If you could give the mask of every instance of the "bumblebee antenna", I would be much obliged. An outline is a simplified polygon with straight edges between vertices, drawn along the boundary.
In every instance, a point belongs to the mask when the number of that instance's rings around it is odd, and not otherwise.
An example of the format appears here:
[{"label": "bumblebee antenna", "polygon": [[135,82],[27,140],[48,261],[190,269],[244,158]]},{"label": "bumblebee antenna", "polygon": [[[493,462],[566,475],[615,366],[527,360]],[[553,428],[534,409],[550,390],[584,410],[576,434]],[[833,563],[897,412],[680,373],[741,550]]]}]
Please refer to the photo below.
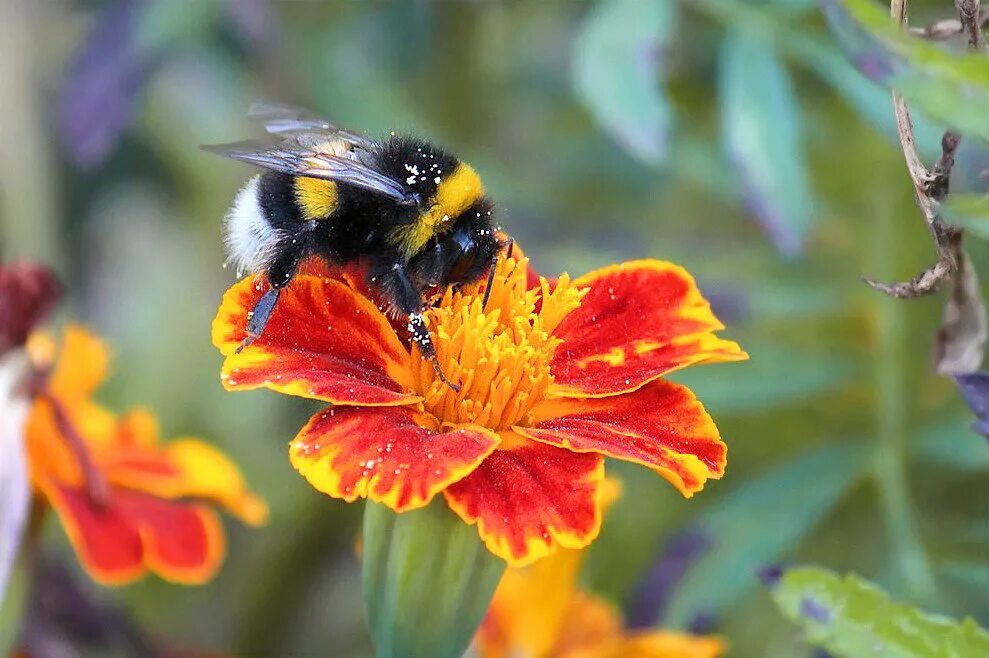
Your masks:
[{"label": "bumblebee antenna", "polygon": [[490,296],[495,274],[495,272],[498,260],[498,254],[496,251],[490,260],[489,271],[482,301],[482,311],[486,310],[486,307]]},{"label": "bumblebee antenna", "polygon": [[[492,256],[483,298],[482,303],[482,311],[486,309],[486,306],[489,299],[494,279],[496,266],[499,258],[497,250]],[[507,243],[501,244],[502,248],[507,246],[507,252],[506,257],[511,259],[514,243],[514,239],[509,236]]]}]

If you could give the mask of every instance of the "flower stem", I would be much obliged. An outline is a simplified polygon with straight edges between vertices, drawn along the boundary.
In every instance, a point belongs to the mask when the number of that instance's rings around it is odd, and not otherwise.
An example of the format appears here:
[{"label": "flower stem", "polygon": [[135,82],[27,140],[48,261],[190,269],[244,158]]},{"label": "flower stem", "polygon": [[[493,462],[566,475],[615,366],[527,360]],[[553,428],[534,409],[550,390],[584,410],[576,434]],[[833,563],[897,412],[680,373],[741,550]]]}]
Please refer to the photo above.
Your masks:
[{"label": "flower stem", "polygon": [[[874,457],[874,477],[878,490],[880,506],[890,539],[892,564],[898,577],[902,578],[907,594],[916,601],[930,605],[938,603],[937,589],[932,569],[921,539],[909,492],[905,439],[907,432],[907,416],[906,401],[908,393],[905,360],[907,351],[903,329],[907,322],[904,301],[882,296],[875,296],[876,320],[876,358],[874,368],[876,442]],[[895,276],[895,263],[899,213],[895,207],[883,203],[877,210],[877,238],[872,244],[886,246],[869,252],[874,256],[876,269],[885,276]]]},{"label": "flower stem", "polygon": [[489,552],[478,537],[476,529],[460,520],[440,497],[423,509],[397,514],[383,505],[367,501],[363,529],[363,583],[365,607],[377,658],[403,658],[417,656],[436,658],[459,658],[465,651],[480,624],[506,564]]},{"label": "flower stem", "polygon": [[108,486],[102,474],[93,462],[86,442],[79,434],[67,411],[58,399],[46,391],[38,392],[37,398],[44,401],[50,406],[55,424],[62,438],[73,454],[83,473],[83,477],[90,502],[99,509],[105,507],[109,498]]}]

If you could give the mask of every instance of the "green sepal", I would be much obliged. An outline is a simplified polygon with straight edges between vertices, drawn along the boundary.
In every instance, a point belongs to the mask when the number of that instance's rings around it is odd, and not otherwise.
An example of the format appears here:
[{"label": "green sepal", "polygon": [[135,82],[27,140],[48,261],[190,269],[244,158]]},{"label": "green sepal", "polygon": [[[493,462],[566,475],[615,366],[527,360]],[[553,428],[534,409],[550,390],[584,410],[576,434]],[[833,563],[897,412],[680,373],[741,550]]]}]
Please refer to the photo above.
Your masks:
[{"label": "green sepal", "polygon": [[367,501],[363,524],[363,591],[366,614],[377,658],[459,658],[468,647],[489,605],[491,598],[505,568],[504,561],[490,553],[479,539],[475,528],[464,523],[439,498],[423,509],[397,514],[385,506]]}]

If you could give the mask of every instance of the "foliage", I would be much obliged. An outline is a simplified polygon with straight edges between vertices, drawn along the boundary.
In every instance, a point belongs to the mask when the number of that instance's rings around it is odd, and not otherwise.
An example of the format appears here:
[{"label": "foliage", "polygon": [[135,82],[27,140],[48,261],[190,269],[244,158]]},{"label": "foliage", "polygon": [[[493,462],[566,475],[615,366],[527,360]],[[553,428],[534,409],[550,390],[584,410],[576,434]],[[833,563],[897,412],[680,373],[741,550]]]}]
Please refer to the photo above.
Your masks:
[{"label": "foliage", "polygon": [[838,658],[857,658],[867,655],[879,655],[890,658],[977,658],[989,654],[989,633],[982,629],[969,617],[959,623],[941,616],[929,615],[909,606],[893,602],[882,590],[854,575],[842,577],[826,570],[810,568],[795,568],[784,571],[779,581],[771,583],[773,599],[785,616],[802,627],[809,642],[826,649]]}]

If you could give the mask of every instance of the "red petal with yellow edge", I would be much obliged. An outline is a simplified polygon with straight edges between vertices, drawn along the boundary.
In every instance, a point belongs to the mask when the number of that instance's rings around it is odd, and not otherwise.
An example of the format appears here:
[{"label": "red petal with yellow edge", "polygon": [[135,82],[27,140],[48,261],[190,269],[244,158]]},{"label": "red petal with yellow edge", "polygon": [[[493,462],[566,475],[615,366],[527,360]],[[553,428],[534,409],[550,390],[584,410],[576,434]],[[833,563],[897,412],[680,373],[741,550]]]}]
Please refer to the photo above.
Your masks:
[{"label": "red petal with yellow edge", "polygon": [[451,508],[468,524],[477,524],[479,534],[491,552],[506,560],[511,566],[523,566],[545,556],[558,547],[583,548],[597,536],[601,521],[599,491],[604,471],[603,458],[595,454],[581,454],[530,441],[514,436],[514,445],[495,451],[470,475],[449,487],[444,493]]},{"label": "red petal with yellow edge", "polygon": [[142,408],[135,408],[124,414],[117,420],[116,437],[116,444],[120,446],[131,446],[145,448],[153,448],[157,446],[159,439],[159,426],[156,418],[149,410]]},{"label": "red petal with yellow edge", "polygon": [[439,492],[476,469],[499,443],[498,435],[481,427],[467,426],[441,433],[429,428],[435,422],[430,417],[407,408],[386,407],[382,408],[331,408],[315,414],[290,445],[290,459],[293,466],[319,491],[350,502],[363,497],[382,503],[398,512],[423,507]]},{"label": "red petal with yellow edge", "polygon": [[223,560],[225,545],[224,535],[219,519],[213,511],[203,505],[164,500],[138,492],[119,489],[113,492],[114,504],[138,529],[142,541],[145,563],[150,570],[167,580],[178,583],[195,584],[206,582],[214,576]]},{"label": "red petal with yellow edge", "polygon": [[718,338],[712,333],[723,328],[700,293],[691,275],[681,267],[662,261],[641,260],[608,267],[590,273],[573,282],[573,286],[590,288],[579,307],[565,318],[553,333],[564,341],[556,350],[551,367],[557,382],[548,395],[571,397],[601,397],[630,391],[653,379],[680,368],[700,363],[743,360],[748,357],[736,343]]},{"label": "red petal with yellow edge", "polygon": [[411,394],[410,355],[382,314],[371,302],[337,280],[298,274],[283,291],[262,336],[238,355],[235,351],[245,337],[248,314],[269,286],[251,276],[236,284],[225,294],[212,328],[213,343],[225,356],[221,377],[228,390],[265,387],[287,394],[324,400],[338,404],[374,405],[401,405],[415,403],[421,399]]},{"label": "red petal with yellow edge", "polygon": [[654,469],[688,497],[702,488],[707,478],[720,478],[724,471],[727,450],[712,419],[690,390],[684,386],[659,379],[629,394],[604,398],[546,400],[537,404],[531,412],[531,426],[514,428],[516,432],[531,439],[579,452],[592,452],[645,465]]},{"label": "red petal with yellow edge", "polygon": [[250,491],[238,467],[221,452],[212,446],[196,439],[187,438],[172,441],[163,448],[167,458],[177,465],[183,476],[181,496],[213,500],[246,523],[256,526],[262,524],[267,520],[268,508],[264,500]]},{"label": "red petal with yellow edge", "polygon": [[100,464],[109,482],[166,499],[193,498],[217,502],[245,522],[252,525],[260,525],[267,520],[267,506],[263,499],[250,492],[238,467],[219,450],[195,438],[181,438],[159,446],[157,424],[152,416],[140,409],[125,415],[118,424],[117,441],[112,450],[104,451],[100,456]]},{"label": "red petal with yellow edge", "polygon": [[137,528],[121,509],[112,503],[101,509],[93,506],[84,490],[57,484],[43,479],[39,484],[59,518],[83,566],[94,579],[105,584],[120,584],[134,580],[146,572],[143,560],[144,551],[140,534]]}]

